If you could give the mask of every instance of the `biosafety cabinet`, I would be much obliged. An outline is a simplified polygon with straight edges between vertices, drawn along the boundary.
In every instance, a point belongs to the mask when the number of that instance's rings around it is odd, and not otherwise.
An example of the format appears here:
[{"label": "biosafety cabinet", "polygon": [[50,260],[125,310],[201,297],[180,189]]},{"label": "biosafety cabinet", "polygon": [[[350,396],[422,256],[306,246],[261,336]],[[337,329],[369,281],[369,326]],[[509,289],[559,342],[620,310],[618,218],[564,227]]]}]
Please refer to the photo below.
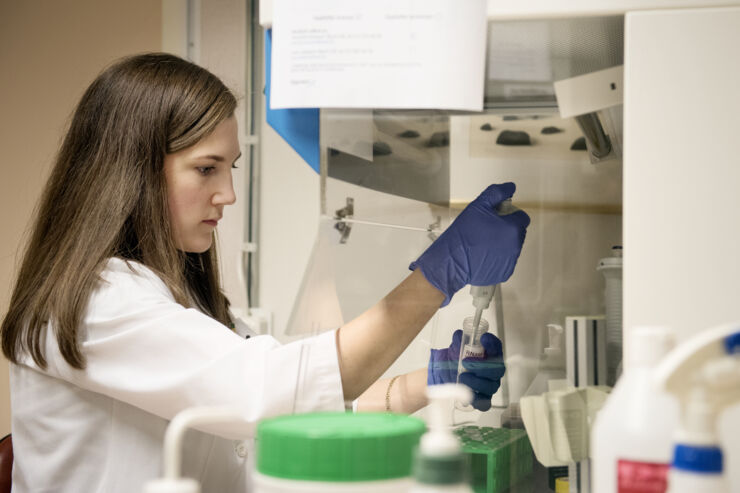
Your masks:
[{"label": "biosafety cabinet", "polygon": [[[679,340],[719,324],[740,321],[737,246],[740,242],[740,165],[735,144],[740,136],[740,3],[654,0],[647,2],[489,2],[483,112],[379,109],[320,109],[317,235],[302,278],[294,280],[297,298],[273,333],[286,340],[327,330],[355,317],[385,295],[408,274],[408,266],[488,184],[512,181],[518,185],[513,204],[529,213],[531,222],[515,274],[501,286],[484,317],[503,342],[507,374],[489,412],[456,413],[457,422],[484,427],[521,427],[521,398],[543,392],[534,386],[547,347],[563,353],[563,375],[572,385],[612,385],[622,370],[622,354],[634,326],[663,325],[676,329]],[[531,464],[507,464],[512,481],[494,491],[554,491],[554,477],[570,475],[570,492],[589,491],[588,452],[571,439],[557,464],[546,469],[536,457]],[[429,349],[447,346],[451,335],[474,310],[467,287],[436,315],[388,372],[392,375],[427,366]],[[740,413],[735,406],[720,423],[730,480],[740,489]],[[260,3],[260,24],[271,27],[270,2]],[[262,215],[259,222],[280,220]],[[270,274],[261,266],[260,278]]]}]

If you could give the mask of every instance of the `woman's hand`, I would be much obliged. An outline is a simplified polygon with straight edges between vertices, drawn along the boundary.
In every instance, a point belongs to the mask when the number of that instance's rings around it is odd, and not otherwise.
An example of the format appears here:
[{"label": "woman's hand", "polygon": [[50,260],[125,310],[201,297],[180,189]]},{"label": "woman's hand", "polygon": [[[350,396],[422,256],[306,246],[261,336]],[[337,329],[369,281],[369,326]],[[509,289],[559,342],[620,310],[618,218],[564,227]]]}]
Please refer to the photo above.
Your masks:
[{"label": "woman's hand", "polygon": [[[463,359],[462,365],[465,370],[460,376],[460,382],[471,388],[474,392],[473,407],[481,411],[486,411],[490,409],[492,396],[499,389],[501,380],[505,372],[505,366],[503,360],[502,343],[496,336],[490,333],[484,333],[480,339],[481,344],[485,350],[484,356],[480,358],[471,357]],[[457,382],[458,364],[462,334],[462,330],[456,330],[453,335],[451,344],[448,348],[431,350],[427,381],[428,385],[432,385]]]},{"label": "woman's hand", "polygon": [[463,210],[453,222],[416,261],[410,264],[410,270],[420,269],[427,280],[446,296],[441,306],[447,305],[454,293],[467,284],[478,286],[488,286],[506,281],[512,274],[522,248],[530,218],[523,210],[508,214],[499,214],[496,209],[501,202],[512,197],[517,186],[511,182],[498,185],[491,185]]}]

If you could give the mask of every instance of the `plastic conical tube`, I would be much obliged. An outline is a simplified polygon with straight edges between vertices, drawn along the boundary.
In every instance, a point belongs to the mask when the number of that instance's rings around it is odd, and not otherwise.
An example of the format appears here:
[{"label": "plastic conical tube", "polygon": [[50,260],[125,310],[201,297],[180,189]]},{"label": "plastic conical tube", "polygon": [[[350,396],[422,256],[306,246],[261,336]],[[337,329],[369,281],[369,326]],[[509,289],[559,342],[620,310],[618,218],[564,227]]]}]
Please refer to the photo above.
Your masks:
[{"label": "plastic conical tube", "polygon": [[[488,321],[481,317],[476,327],[474,324],[475,317],[466,317],[463,322],[463,332],[461,342],[461,348],[458,361],[458,368],[457,383],[460,384],[460,375],[466,371],[463,366],[463,359],[473,357],[483,357],[485,354],[485,350],[480,341],[481,336],[488,331],[489,327]],[[474,408],[468,403],[457,401],[455,406],[459,409],[465,411],[472,411]]]}]

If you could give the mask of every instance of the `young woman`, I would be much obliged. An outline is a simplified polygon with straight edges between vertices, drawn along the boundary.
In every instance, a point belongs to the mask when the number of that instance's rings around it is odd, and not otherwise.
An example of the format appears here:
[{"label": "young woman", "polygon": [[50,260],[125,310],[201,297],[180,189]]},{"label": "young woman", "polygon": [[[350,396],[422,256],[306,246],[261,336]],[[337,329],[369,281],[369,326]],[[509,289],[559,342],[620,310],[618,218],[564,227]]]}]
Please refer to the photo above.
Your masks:
[{"label": "young woman", "polygon": [[[424,405],[424,385],[454,380],[457,365],[456,346],[434,352],[429,368],[389,381],[377,381],[443,303],[466,284],[490,285],[506,280],[514,270],[529,220],[523,212],[499,218],[494,207],[514,193],[514,184],[492,185],[462,213],[448,229],[411,267],[412,273],[377,305],[336,331],[283,346],[269,336],[250,336],[244,325],[230,316],[229,303],[220,288],[214,231],[225,207],[235,202],[230,170],[239,156],[234,96],[217,77],[200,67],[168,54],[144,54],[123,59],[105,70],[87,89],[77,108],[46,187],[2,327],[2,349],[11,364],[12,430],[15,456],[13,491],[99,492],[136,492],[147,480],[160,475],[163,436],[169,420],[188,407],[210,405],[235,407],[253,424],[263,417],[295,412],[344,409],[346,401],[358,400],[360,408],[411,412]],[[204,491],[245,491],[251,432],[210,426],[187,436],[183,472],[201,482]],[[486,408],[503,374],[500,344],[492,335],[484,340],[488,354],[470,373],[467,383],[475,390],[479,408]]]}]

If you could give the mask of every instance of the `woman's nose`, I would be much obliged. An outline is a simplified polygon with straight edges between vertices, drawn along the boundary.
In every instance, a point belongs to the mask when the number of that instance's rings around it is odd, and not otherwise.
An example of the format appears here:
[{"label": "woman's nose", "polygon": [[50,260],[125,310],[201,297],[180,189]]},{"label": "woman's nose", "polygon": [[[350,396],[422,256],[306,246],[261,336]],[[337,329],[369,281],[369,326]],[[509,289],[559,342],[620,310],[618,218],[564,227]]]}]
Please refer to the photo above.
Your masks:
[{"label": "woman's nose", "polygon": [[233,186],[233,182],[232,178],[229,173],[228,179],[225,179],[220,185],[213,197],[212,201],[214,205],[231,205],[235,203],[236,199],[235,192]]}]

